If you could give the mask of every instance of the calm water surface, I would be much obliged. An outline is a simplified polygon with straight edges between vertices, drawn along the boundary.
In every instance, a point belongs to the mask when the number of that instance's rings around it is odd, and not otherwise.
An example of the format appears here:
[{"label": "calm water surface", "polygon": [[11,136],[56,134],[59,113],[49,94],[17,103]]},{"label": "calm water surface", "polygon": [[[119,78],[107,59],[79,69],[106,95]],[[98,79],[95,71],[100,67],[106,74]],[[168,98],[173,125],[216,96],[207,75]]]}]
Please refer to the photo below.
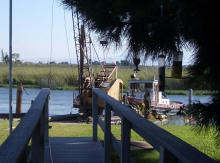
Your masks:
[{"label": "calm water surface", "polygon": [[[74,113],[78,112],[76,108],[72,108],[73,100],[73,95],[77,95],[77,91],[74,92],[70,90],[51,90],[50,102],[49,109],[49,114],[52,115],[56,115],[69,114],[70,112]],[[22,108],[22,112],[27,112],[30,107],[31,103],[31,100],[35,98],[38,94],[40,91],[40,89],[36,89],[26,88],[23,92]],[[0,113],[8,113],[9,104],[8,103],[9,99],[8,95],[9,89],[7,88],[0,88]],[[172,101],[180,101],[187,105],[188,103],[188,96],[180,95],[167,95],[167,99],[168,98]],[[193,100],[195,101],[199,101],[203,103],[205,103],[209,102],[210,98],[210,96],[194,96]],[[16,106],[16,88],[13,88],[13,112],[15,112]]]},{"label": "calm water surface", "polygon": [[[74,113],[77,112],[77,109],[72,108],[73,102],[72,103],[73,99],[73,91],[68,90],[62,91],[64,90],[51,90],[49,105],[49,114],[52,115],[56,115],[69,114],[70,112]],[[27,112],[30,107],[31,103],[31,100],[35,98],[38,94],[40,91],[40,89],[36,89],[26,88],[24,92],[23,90],[22,108],[22,112]],[[0,113],[8,113],[9,104],[9,96],[8,98],[9,89],[7,88],[0,88]],[[15,112],[16,108],[16,88],[13,88],[13,112]],[[78,92],[74,92],[76,95],[77,93]]]}]

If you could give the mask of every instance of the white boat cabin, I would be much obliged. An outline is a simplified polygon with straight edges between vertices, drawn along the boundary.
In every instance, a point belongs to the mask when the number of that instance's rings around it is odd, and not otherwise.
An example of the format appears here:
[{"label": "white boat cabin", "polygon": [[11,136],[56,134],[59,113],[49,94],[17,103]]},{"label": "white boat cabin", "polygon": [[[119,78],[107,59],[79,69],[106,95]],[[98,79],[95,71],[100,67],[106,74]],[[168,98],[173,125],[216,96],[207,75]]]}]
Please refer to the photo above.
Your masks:
[{"label": "white boat cabin", "polygon": [[128,84],[129,86],[129,95],[134,96],[136,98],[144,99],[144,95],[147,89],[150,94],[151,102],[155,104],[161,104],[170,105],[170,100],[166,98],[163,97],[162,92],[159,92],[159,89],[158,80],[129,80]]}]

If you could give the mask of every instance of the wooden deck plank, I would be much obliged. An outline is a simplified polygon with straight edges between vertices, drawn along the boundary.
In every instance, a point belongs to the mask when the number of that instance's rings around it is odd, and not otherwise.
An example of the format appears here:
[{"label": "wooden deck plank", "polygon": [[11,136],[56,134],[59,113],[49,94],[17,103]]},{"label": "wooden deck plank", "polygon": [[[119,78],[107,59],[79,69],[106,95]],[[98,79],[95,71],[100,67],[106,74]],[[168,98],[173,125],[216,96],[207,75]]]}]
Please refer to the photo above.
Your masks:
[{"label": "wooden deck plank", "polygon": [[99,141],[96,142],[92,141],[92,138],[84,137],[77,138],[75,137],[51,137],[50,140],[51,149],[52,157],[54,163],[103,163],[104,161],[104,149]]}]

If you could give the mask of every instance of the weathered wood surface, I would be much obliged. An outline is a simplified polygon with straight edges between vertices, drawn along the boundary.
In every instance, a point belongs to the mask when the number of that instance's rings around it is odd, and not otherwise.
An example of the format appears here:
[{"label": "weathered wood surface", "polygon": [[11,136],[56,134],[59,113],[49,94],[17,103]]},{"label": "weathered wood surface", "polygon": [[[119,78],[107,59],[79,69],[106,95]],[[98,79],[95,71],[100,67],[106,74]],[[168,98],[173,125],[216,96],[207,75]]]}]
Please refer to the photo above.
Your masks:
[{"label": "weathered wood surface", "polygon": [[54,161],[52,159],[51,150],[49,142],[45,144],[45,148],[44,159],[44,163],[55,163],[51,161]]},{"label": "weathered wood surface", "polygon": [[[26,113],[22,113],[16,114],[18,113],[13,113],[13,118],[20,118],[24,117]],[[9,114],[7,113],[0,113],[0,118],[5,119],[9,119]]]},{"label": "weathered wood surface", "polygon": [[78,138],[74,137],[51,137],[50,140],[51,151],[52,155],[52,159],[54,163],[104,163],[104,150],[100,142],[98,141],[93,141],[92,138],[82,137]]},{"label": "weathered wood surface", "polygon": [[21,113],[22,109],[22,97],[23,87],[21,83],[17,86],[16,102],[16,112],[17,114]]},{"label": "weathered wood surface", "polygon": [[74,120],[81,115],[77,114],[66,114],[64,115],[56,115],[50,116],[50,122],[63,121],[73,120],[72,121]]},{"label": "weathered wood surface", "polygon": [[[192,163],[197,162],[203,163],[208,162],[214,162],[214,160],[213,160],[206,155],[202,153],[195,148],[180,139],[161,128],[149,121],[145,119],[132,110],[128,107],[122,104],[106,94],[106,93],[99,89],[95,88],[93,88],[93,97],[97,95],[97,99],[99,99],[111,106],[111,108],[115,113],[121,117],[124,117],[130,124],[131,128],[141,136],[148,142],[157,150],[162,153],[161,154],[162,158],[161,157],[161,162],[166,162],[167,160],[165,155],[164,157],[164,153],[169,153],[169,157],[170,159],[171,154],[173,158],[177,158],[180,162],[188,162]],[[98,119],[98,121],[102,129],[102,123],[100,119]],[[94,107],[93,109],[98,109]],[[92,116],[96,116],[98,115],[94,115]],[[170,152],[165,152],[168,151]]]},{"label": "weathered wood surface", "polygon": [[49,89],[42,89],[42,90],[36,98],[34,102],[31,106],[28,112],[22,119],[21,121],[16,128],[12,133],[6,140],[2,145],[0,149],[0,162],[8,163],[21,162],[22,162],[21,157],[27,144],[28,144],[31,137],[36,127],[40,122],[39,122],[41,118],[43,110],[45,107],[45,103],[49,95]]}]

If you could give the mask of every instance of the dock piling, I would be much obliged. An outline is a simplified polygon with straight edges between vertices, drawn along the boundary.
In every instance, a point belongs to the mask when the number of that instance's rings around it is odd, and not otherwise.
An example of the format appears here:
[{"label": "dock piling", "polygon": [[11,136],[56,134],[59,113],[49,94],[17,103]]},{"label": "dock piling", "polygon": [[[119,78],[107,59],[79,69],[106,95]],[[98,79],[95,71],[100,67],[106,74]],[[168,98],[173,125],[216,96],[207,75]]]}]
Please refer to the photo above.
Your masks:
[{"label": "dock piling", "polygon": [[193,102],[193,90],[191,89],[189,89],[189,96],[188,94],[189,98],[189,106],[191,106]]},{"label": "dock piling", "polygon": [[22,101],[22,97],[23,87],[21,83],[19,83],[17,87],[17,91],[16,102],[16,113],[19,114],[21,113],[22,107],[21,109]]}]

